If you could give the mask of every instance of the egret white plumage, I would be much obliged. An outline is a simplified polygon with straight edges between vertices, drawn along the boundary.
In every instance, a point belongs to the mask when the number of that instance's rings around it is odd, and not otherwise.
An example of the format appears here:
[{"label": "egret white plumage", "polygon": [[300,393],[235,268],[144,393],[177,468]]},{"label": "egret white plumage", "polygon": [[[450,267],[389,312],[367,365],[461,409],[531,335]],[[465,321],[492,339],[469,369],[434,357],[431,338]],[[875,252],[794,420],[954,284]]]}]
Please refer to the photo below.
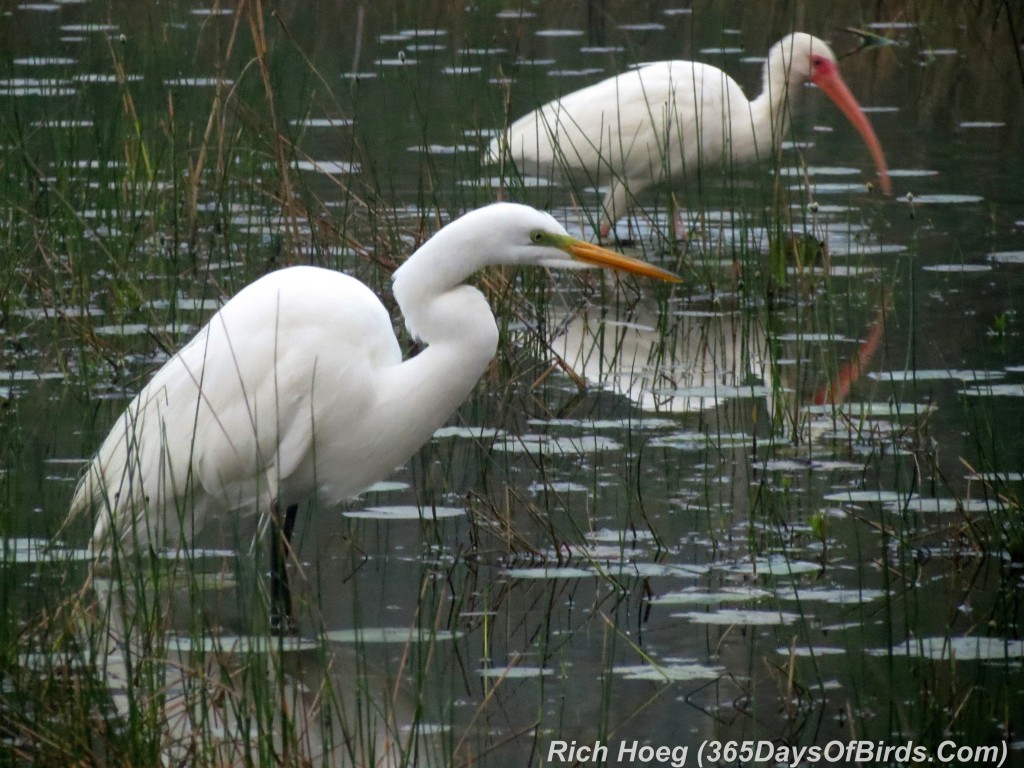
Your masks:
[{"label": "egret white plumage", "polygon": [[521,205],[501,202],[469,213],[442,228],[393,274],[393,291],[410,333],[427,345],[418,355],[404,361],[387,309],[366,285],[343,273],[312,267],[293,267],[274,272],[252,283],[224,305],[198,334],[157,372],[119,418],[77,486],[70,514],[97,513],[92,548],[105,553],[186,547],[211,521],[231,522],[240,516],[259,515],[259,530],[273,529],[272,578],[280,573],[298,506],[312,497],[330,505],[353,497],[403,463],[440,427],[469,394],[496,351],[499,330],[484,295],[463,282],[480,269],[493,264],[563,267],[599,266],[676,282],[677,276],[646,263],[573,238],[552,216]]},{"label": "egret white plumage", "polygon": [[742,163],[772,157],[788,128],[792,93],[809,80],[830,97],[858,131],[872,154],[882,191],[891,194],[891,184],[882,148],[866,116],[840,75],[836,58],[826,42],[805,33],[793,33],[773,45],[763,68],[763,90],[757,98],[749,101],[738,84],[722,70],[700,62],[666,61],[647,64],[549,102],[518,120],[490,143],[486,158],[495,163],[508,156],[521,173],[540,174],[562,171],[595,188],[608,187],[602,203],[600,234],[607,237],[615,221],[625,215],[630,199],[654,184],[695,177],[713,165]]}]

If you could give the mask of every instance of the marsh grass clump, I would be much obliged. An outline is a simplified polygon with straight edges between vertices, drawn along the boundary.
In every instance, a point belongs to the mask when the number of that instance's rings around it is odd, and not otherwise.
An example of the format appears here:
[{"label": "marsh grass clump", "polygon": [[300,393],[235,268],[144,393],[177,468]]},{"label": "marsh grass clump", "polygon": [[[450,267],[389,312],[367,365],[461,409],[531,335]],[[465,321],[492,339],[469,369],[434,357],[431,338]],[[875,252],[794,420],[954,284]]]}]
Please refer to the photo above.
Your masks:
[{"label": "marsh grass clump", "polygon": [[[4,122],[4,277],[0,297],[9,362],[57,370],[86,398],[103,395],[93,413],[97,430],[109,422],[109,411],[152,367],[179,347],[217,304],[259,273],[298,260],[321,260],[334,247],[349,249],[345,264],[360,269],[359,244],[348,235],[348,216],[336,217],[293,168],[296,150],[280,118],[276,77],[268,56],[268,30],[260,7],[240,9],[224,38],[208,28],[216,75],[207,87],[167,74],[167,63],[139,48],[143,40],[96,36],[84,51],[91,65],[112,72],[110,84],[85,85],[72,96],[73,105],[21,102],[13,120]],[[56,595],[72,593],[40,616],[14,599],[33,578],[27,565],[9,565],[6,538],[2,582],[5,645],[3,738],[18,760],[34,764],[158,765],[169,754],[200,763],[279,758],[289,762],[309,752],[308,734],[282,710],[283,658],[268,648],[243,651],[237,665],[202,652],[187,652],[176,661],[175,637],[183,632],[191,647],[203,648],[223,637],[224,628],[197,613],[181,627],[172,621],[180,605],[201,606],[210,596],[209,583],[234,569],[229,562],[207,572],[204,558],[167,561],[152,550],[116,560],[108,573],[69,566],[56,582],[51,571],[34,578]],[[16,486],[4,471],[5,498],[0,531],[26,531]],[[218,742],[217,728],[249,730],[256,728],[256,752]],[[90,116],[64,131],[62,109]],[[260,594],[241,583],[243,615]],[[330,692],[321,692],[323,717],[336,720]],[[5,429],[4,451],[14,448],[16,433]],[[242,622],[249,637],[261,634],[250,618]],[[47,534],[74,537],[82,533],[74,527]],[[74,452],[88,451],[89,429]]]}]

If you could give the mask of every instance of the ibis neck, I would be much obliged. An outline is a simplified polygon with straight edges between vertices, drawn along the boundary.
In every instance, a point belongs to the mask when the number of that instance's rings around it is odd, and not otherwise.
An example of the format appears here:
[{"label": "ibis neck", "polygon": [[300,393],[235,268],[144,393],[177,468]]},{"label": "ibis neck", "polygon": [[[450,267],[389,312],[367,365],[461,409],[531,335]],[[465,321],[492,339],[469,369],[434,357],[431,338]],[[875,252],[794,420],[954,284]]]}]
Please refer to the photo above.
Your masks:
[{"label": "ibis neck", "polygon": [[751,102],[751,120],[760,154],[777,150],[788,128],[791,105],[790,98],[800,86],[800,80],[791,78],[782,56],[770,56],[764,67],[761,94]]}]

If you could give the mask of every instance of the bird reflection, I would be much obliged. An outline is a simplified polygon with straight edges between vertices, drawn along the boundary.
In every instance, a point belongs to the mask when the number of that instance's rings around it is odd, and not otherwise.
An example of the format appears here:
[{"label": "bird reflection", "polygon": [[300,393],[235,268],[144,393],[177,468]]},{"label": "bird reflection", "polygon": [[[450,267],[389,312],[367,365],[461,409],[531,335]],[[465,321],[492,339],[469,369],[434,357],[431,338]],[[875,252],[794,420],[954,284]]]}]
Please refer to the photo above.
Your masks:
[{"label": "bird reflection", "polygon": [[815,334],[799,332],[773,338],[763,314],[739,309],[677,311],[667,318],[665,308],[646,301],[629,305],[613,302],[565,313],[555,321],[558,329],[549,344],[562,365],[587,384],[624,396],[644,411],[668,413],[708,412],[734,399],[766,398],[770,410],[779,405],[793,411],[807,405],[836,404],[848,399],[852,387],[871,364],[883,340],[884,302],[852,356],[841,361],[835,373],[822,379],[820,367],[799,359],[807,342],[818,339]]},{"label": "bird reflection", "polygon": [[551,341],[551,349],[586,381],[626,397],[644,410],[681,413],[710,409],[746,388],[750,394],[762,390],[769,373],[766,367],[768,353],[765,333],[752,334],[743,330],[744,319],[736,314],[716,312],[689,312],[678,318],[671,332],[667,332],[654,307],[639,304],[621,315],[615,315],[612,310],[591,307],[562,320],[560,333]]},{"label": "bird reflection", "polygon": [[323,638],[234,631],[243,624],[234,585],[224,578],[225,561],[233,558],[223,552],[206,559],[206,568],[185,565],[189,558],[168,556],[160,566],[166,578],[161,585],[126,585],[116,579],[97,577],[92,581],[100,646],[99,661],[117,716],[133,730],[158,740],[152,746],[163,765],[248,765],[261,764],[388,767],[406,765],[405,757],[416,737],[411,706],[389,676],[358,657],[356,646],[330,643]]}]

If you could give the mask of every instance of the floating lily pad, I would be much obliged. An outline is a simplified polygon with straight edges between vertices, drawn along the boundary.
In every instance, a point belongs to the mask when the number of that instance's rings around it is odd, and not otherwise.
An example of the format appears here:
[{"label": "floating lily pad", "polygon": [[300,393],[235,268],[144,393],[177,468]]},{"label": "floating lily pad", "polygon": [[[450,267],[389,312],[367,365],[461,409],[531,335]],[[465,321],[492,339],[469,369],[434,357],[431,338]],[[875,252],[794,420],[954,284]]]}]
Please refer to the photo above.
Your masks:
[{"label": "floating lily pad", "polygon": [[198,298],[180,295],[170,299],[155,299],[147,303],[146,306],[156,309],[166,309],[172,306],[180,310],[214,312],[220,309],[224,303],[221,299],[215,298]]},{"label": "floating lily pad", "polygon": [[838,243],[832,244],[830,240],[830,249],[833,256],[848,255],[854,254],[861,255],[888,255],[906,252],[907,246],[895,243],[855,242]]},{"label": "floating lily pad", "polygon": [[100,336],[124,336],[158,334],[184,335],[194,333],[195,327],[190,324],[184,324],[155,326],[144,323],[127,323],[119,325],[104,325],[95,327],[94,332]]},{"label": "floating lily pad", "polygon": [[336,174],[348,174],[357,172],[360,164],[342,160],[300,160],[295,163],[295,167],[299,170],[327,174],[331,175]]},{"label": "floating lily pad", "polygon": [[[574,556],[585,562],[610,563],[620,563],[623,551],[628,548],[621,545],[593,543],[585,545],[574,545],[570,544],[565,547]],[[552,559],[557,558],[557,553],[549,553]]]},{"label": "floating lily pad", "polygon": [[921,267],[925,271],[944,273],[975,273],[992,271],[992,266],[984,264],[937,264]]},{"label": "floating lily pad", "polygon": [[783,576],[811,573],[817,573],[821,571],[821,565],[813,562],[787,559],[785,556],[776,554],[766,557],[759,557],[752,560],[745,560],[725,567],[721,569],[731,573],[751,575],[760,575]]},{"label": "floating lily pad", "polygon": [[877,656],[889,655],[926,658],[939,661],[954,658],[960,661],[995,661],[1012,660],[1019,662],[1024,659],[1024,640],[1013,640],[994,637],[928,637],[919,639],[910,639],[889,649],[869,649],[866,653]]},{"label": "floating lily pad", "polygon": [[427,145],[415,145],[407,147],[407,151],[414,153],[421,153],[429,155],[455,155],[461,153],[469,153],[477,151],[475,147],[468,145],[452,145],[431,144]]},{"label": "floating lily pad", "polygon": [[657,22],[639,22],[637,23],[624,23],[618,25],[618,29],[626,31],[641,32],[660,31],[664,31],[666,27],[662,24]]},{"label": "floating lily pad", "polygon": [[690,589],[677,592],[671,592],[655,597],[651,602],[663,605],[720,605],[724,603],[743,602],[773,597],[773,592],[764,589],[752,587],[744,587],[742,588],[726,588],[712,591],[701,589]]},{"label": "floating lily pad", "polygon": [[166,638],[166,646],[168,650],[184,653],[191,652],[242,654],[259,653],[300,652],[319,648],[320,644],[314,640],[290,636],[280,637],[268,635],[232,635],[195,637],[171,635]]},{"label": "floating lily pad", "polygon": [[809,166],[805,168],[799,167],[787,167],[779,169],[780,176],[790,176],[803,177],[805,174],[809,176],[821,175],[819,176],[855,175],[861,172],[859,169],[851,167],[833,166]]},{"label": "floating lily pad", "polygon": [[637,680],[659,682],[673,682],[699,680],[716,679],[726,673],[725,668],[720,666],[711,666],[693,662],[673,662],[668,664],[616,666],[612,671],[628,680]]},{"label": "floating lily pad", "polygon": [[637,530],[635,531],[603,528],[598,530],[589,532],[586,536],[587,539],[597,542],[614,543],[622,543],[631,544],[634,542],[650,542],[654,541],[654,535],[651,531],[645,530]]},{"label": "floating lily pad", "polygon": [[913,497],[899,501],[888,502],[883,505],[890,511],[899,512],[905,511],[927,513],[951,513],[961,511],[986,511],[990,508],[989,503],[984,499],[961,499],[913,496]]},{"label": "floating lily pad", "polygon": [[793,648],[782,646],[776,649],[776,653],[785,656],[809,657],[816,656],[834,656],[847,654],[849,652],[844,648],[829,646],[819,646],[812,648],[805,646],[798,646]]},{"label": "floating lily pad", "polygon": [[406,490],[410,488],[410,483],[399,481],[379,481],[366,489],[363,493],[386,493]]},{"label": "floating lily pad", "polygon": [[778,599],[820,602],[831,604],[859,604],[867,602],[883,597],[886,593],[880,590],[868,589],[819,588],[821,589],[801,589],[791,592],[780,590],[777,595]]},{"label": "floating lily pad", "polygon": [[57,564],[94,560],[92,553],[87,549],[67,548],[60,544],[47,539],[28,537],[15,537],[0,540],[0,565],[52,563]]},{"label": "floating lily pad", "polygon": [[929,204],[950,205],[961,205],[981,202],[984,198],[981,196],[969,194],[924,194],[920,195],[914,195],[910,201],[904,197],[896,198],[904,202],[911,202],[914,204],[931,205]]},{"label": "floating lily pad", "polygon": [[712,612],[690,612],[678,614],[672,614],[673,617],[684,618],[698,624],[731,625],[764,626],[779,626],[790,625],[802,618],[800,614],[776,611],[765,611],[734,609],[722,609]]},{"label": "floating lily pad", "polygon": [[588,493],[591,487],[569,481],[546,481],[548,482],[535,481],[528,486],[528,490],[533,494],[550,493],[562,494],[563,493]]},{"label": "floating lily pad", "polygon": [[772,395],[772,389],[763,385],[739,386],[722,385],[720,386],[698,386],[669,389],[662,389],[652,390],[655,395],[665,397],[676,397],[706,399],[713,400],[766,397]]},{"label": "floating lily pad", "polygon": [[851,193],[866,193],[866,184],[862,183],[840,183],[836,182],[824,183],[815,182],[814,185],[814,192],[821,195]]},{"label": "floating lily pad", "polygon": [[710,566],[704,566],[685,564],[655,563],[647,562],[630,562],[611,563],[603,567],[604,571],[618,577],[654,578],[659,577],[695,577],[704,575],[710,570]]},{"label": "floating lily pad", "polygon": [[460,507],[442,507],[420,508],[414,505],[393,505],[372,507],[360,510],[347,511],[342,513],[345,517],[361,519],[388,520],[426,520],[462,517],[466,514],[465,509]]},{"label": "floating lily pad", "polygon": [[173,562],[180,561],[192,561],[198,558],[208,558],[215,559],[234,558],[236,554],[235,550],[228,548],[206,548],[198,547],[186,550],[180,549],[166,549],[159,552],[158,555],[161,560]]},{"label": "floating lily pad", "polygon": [[435,431],[433,435],[434,439],[455,438],[476,439],[493,438],[504,435],[504,430],[487,427],[472,426],[468,427],[452,426],[446,426]]},{"label": "floating lily pad", "polygon": [[70,66],[78,63],[78,59],[69,57],[47,56],[32,56],[28,57],[20,57],[13,60],[14,64],[20,66]]},{"label": "floating lily pad", "polygon": [[447,630],[437,630],[403,627],[366,627],[355,629],[341,629],[329,631],[324,634],[324,639],[330,642],[345,644],[402,644],[412,642],[417,643],[437,641],[450,641],[462,636],[464,633]]},{"label": "floating lily pad", "polygon": [[144,80],[144,76],[139,74],[124,74],[120,75],[111,73],[82,73],[74,75],[74,80],[79,83],[102,84],[116,84],[140,82]]},{"label": "floating lily pad", "polygon": [[851,490],[845,491],[839,491],[826,494],[823,498],[828,501],[856,503],[901,503],[907,499],[907,494],[893,491],[877,490]]},{"label": "floating lily pad", "polygon": [[964,388],[960,393],[970,396],[1014,397],[1024,397],[1024,383],[990,385],[984,385]]},{"label": "floating lily pad", "polygon": [[846,414],[853,418],[896,418],[902,416],[909,416],[929,413],[935,409],[934,405],[930,403],[898,402],[849,402],[851,403],[827,404],[806,406],[803,410],[809,414],[815,414],[830,415],[834,412]]},{"label": "floating lily pad", "polygon": [[164,84],[169,87],[212,87],[219,86],[229,87],[235,84],[233,80],[224,78],[206,77],[181,77],[164,80]]},{"label": "floating lily pad", "polygon": [[46,78],[12,78],[0,80],[0,96],[19,97],[26,96],[51,97],[64,97],[77,95],[77,89],[71,86],[70,81]]},{"label": "floating lily pad", "polygon": [[656,437],[647,443],[648,447],[655,448],[668,448],[687,451],[701,451],[711,447],[717,448],[736,447],[750,444],[754,440],[750,435],[741,433],[729,434],[710,434],[702,432],[686,431]]},{"label": "floating lily pad", "polygon": [[207,17],[222,16],[229,16],[234,14],[235,10],[229,7],[225,7],[221,8],[194,8],[189,11],[190,15]]},{"label": "floating lily pad", "polygon": [[762,464],[754,464],[755,469],[766,471],[775,471],[798,472],[804,471],[817,472],[828,472],[840,470],[857,471],[863,471],[863,464],[847,461],[838,460],[792,459],[774,459],[766,461]]},{"label": "floating lily pad", "polygon": [[513,667],[483,668],[478,671],[481,677],[492,679],[524,679],[537,678],[555,675],[554,670],[548,668],[524,666],[511,666]]},{"label": "floating lily pad", "polygon": [[72,23],[62,24],[60,28],[63,32],[72,33],[117,33],[120,29],[117,25],[105,23],[98,23],[86,22],[84,23]]},{"label": "floating lily pad", "polygon": [[9,370],[0,372],[0,381],[11,382],[39,381],[52,380],[61,380],[65,378],[65,374],[59,371],[40,371],[21,369]]},{"label": "floating lily pad", "polygon": [[1000,482],[1019,482],[1024,481],[1024,472],[1014,471],[995,471],[991,472],[970,473],[964,477],[969,480],[976,480],[993,483]]},{"label": "floating lily pad", "polygon": [[722,46],[720,47],[711,47],[701,48],[699,52],[705,55],[736,55],[744,52],[743,48],[732,46]]},{"label": "floating lily pad", "polygon": [[351,126],[354,120],[347,118],[304,118],[302,119],[293,119],[289,120],[290,125],[314,128],[335,128]]},{"label": "floating lily pad", "polygon": [[868,378],[875,380],[899,382],[916,381],[941,381],[945,380],[968,381],[984,381],[1003,378],[1006,374],[1002,371],[969,369],[919,369],[912,370],[874,371],[867,374]]},{"label": "floating lily pad", "polygon": [[508,436],[494,443],[493,449],[511,453],[525,453],[533,455],[548,454],[577,455],[595,453],[601,451],[621,450],[622,444],[611,438],[599,435],[563,436],[552,436],[537,434],[529,434],[515,437]]},{"label": "floating lily pad", "polygon": [[579,37],[584,35],[584,31],[576,29],[546,29],[542,30],[539,30],[534,33],[537,37],[556,38],[573,37]]},{"label": "floating lily pad", "polygon": [[569,579],[590,578],[598,576],[598,571],[576,567],[553,567],[534,567],[512,568],[506,569],[503,573],[510,578],[521,579]]}]

